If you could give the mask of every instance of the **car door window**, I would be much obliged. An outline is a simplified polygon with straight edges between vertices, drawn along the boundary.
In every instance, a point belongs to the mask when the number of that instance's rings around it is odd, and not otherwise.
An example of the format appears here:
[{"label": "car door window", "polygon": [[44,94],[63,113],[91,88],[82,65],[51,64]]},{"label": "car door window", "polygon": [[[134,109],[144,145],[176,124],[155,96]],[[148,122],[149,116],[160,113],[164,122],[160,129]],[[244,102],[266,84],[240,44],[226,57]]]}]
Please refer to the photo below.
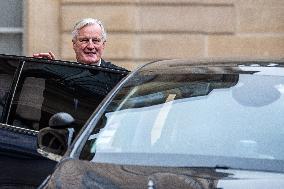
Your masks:
[{"label": "car door window", "polygon": [[20,61],[16,60],[17,59],[0,58],[0,119],[1,124],[6,122],[5,116],[5,112],[7,112],[9,107],[9,102],[8,104],[9,98],[10,96],[11,98],[12,88],[12,84],[14,76],[19,65]]},{"label": "car door window", "polygon": [[48,126],[49,118],[54,114],[60,112],[66,112],[72,115],[76,120],[74,125],[75,131],[79,131],[82,126],[102,100],[124,75],[122,74],[99,70],[95,68],[63,64],[39,63],[35,62],[25,62],[19,82],[19,87],[17,88],[13,102],[9,119],[9,124],[20,127],[35,130],[39,130]]}]

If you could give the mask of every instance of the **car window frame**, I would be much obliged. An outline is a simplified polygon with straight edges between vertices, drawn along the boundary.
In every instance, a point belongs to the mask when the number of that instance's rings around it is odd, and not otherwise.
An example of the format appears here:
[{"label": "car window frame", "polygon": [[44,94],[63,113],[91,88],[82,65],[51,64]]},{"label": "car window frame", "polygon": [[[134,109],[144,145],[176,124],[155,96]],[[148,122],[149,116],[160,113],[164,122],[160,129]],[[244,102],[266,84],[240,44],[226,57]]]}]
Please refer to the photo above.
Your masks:
[{"label": "car window frame", "polygon": [[89,65],[76,62],[59,60],[54,60],[38,58],[21,56],[13,55],[0,54],[0,59],[4,59],[17,60],[19,61],[19,64],[15,72],[13,79],[12,84],[9,90],[9,95],[7,99],[7,106],[3,112],[3,117],[4,123],[0,123],[0,128],[14,132],[22,134],[24,134],[36,136],[39,132],[36,130],[29,129],[15,126],[7,123],[9,119],[12,103],[14,100],[14,96],[17,90],[18,86],[19,79],[20,79],[22,74],[22,70],[26,62],[32,62],[44,64],[51,64],[67,66],[95,70],[108,72],[118,74],[124,75],[124,77],[129,74],[129,71],[127,70],[116,68],[102,67],[104,66]]},{"label": "car window frame", "polygon": [[12,99],[13,101],[13,96],[15,92],[17,85],[18,80],[20,76],[21,71],[20,71],[23,65],[23,61],[21,59],[23,58],[16,56],[10,55],[6,55],[0,54],[0,59],[5,59],[19,61],[19,63],[18,67],[17,67],[13,77],[11,85],[9,91],[9,95],[7,97],[6,102],[7,102],[4,108],[2,115],[3,124],[7,125],[7,119],[9,114],[9,110],[11,105]]}]

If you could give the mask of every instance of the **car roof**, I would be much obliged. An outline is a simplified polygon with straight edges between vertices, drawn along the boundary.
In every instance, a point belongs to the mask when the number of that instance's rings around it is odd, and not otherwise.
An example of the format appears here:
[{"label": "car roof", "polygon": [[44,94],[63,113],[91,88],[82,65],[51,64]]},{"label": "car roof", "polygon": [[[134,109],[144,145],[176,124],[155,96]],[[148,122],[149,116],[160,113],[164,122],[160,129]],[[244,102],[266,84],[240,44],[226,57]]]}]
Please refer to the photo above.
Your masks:
[{"label": "car roof", "polygon": [[201,74],[202,73],[206,74],[210,73],[221,74],[234,74],[247,73],[254,74],[256,73],[260,75],[273,75],[284,76],[284,59],[173,59],[169,60],[162,60],[149,63],[144,65],[138,69],[139,72],[145,74],[152,74],[157,73],[161,74],[178,73],[182,74],[189,73]]}]

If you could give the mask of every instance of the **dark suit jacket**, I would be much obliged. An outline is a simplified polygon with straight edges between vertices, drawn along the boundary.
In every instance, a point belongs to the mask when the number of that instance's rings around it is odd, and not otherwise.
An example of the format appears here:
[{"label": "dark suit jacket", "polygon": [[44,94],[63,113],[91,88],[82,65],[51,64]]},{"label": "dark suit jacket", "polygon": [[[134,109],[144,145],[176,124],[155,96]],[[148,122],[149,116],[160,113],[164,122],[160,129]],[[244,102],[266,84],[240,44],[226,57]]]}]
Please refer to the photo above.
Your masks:
[{"label": "dark suit jacket", "polygon": [[126,71],[129,71],[126,69],[115,65],[110,62],[106,62],[105,60],[101,59],[101,65],[100,66],[114,69],[118,69]]}]

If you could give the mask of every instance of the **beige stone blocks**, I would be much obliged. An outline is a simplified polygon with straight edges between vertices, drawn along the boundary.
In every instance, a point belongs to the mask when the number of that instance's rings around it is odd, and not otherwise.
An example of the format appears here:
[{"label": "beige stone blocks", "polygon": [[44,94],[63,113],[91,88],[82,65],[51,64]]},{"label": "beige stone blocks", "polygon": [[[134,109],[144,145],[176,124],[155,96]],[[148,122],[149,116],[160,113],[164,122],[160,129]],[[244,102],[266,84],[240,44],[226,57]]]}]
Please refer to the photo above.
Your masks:
[{"label": "beige stone blocks", "polygon": [[233,6],[221,6],[223,7],[215,6],[175,6],[149,6],[142,6],[138,9],[139,11],[138,30],[145,31],[156,31],[181,32],[179,31],[188,32],[213,33],[220,33],[225,32],[230,33],[234,32],[235,20],[235,11]]},{"label": "beige stone blocks", "polygon": [[156,60],[159,59],[179,58],[200,57],[204,55],[204,37],[201,35],[174,34],[173,34],[159,34],[155,35],[141,35],[138,42],[137,48],[139,48],[139,53],[136,58],[143,59],[143,58]]},{"label": "beige stone blocks", "polygon": [[71,34],[62,34],[61,37],[61,47],[60,45],[61,53],[61,58],[64,60],[70,60],[74,61],[76,60],[75,58],[75,54],[73,50],[72,39],[72,38]]},{"label": "beige stone blocks", "polygon": [[[94,1],[85,1],[79,6],[75,5],[69,0],[67,4],[62,4],[61,13],[61,21],[62,39],[61,54],[63,59],[74,60],[74,54],[72,49],[70,33],[74,23],[83,18],[87,17],[100,18],[105,24],[108,36],[104,58],[113,62],[117,62],[117,64],[127,66],[128,69],[132,69],[143,63],[153,60],[176,58],[183,58],[202,57],[206,56],[206,35],[211,34],[231,34],[235,32],[236,24],[236,15],[235,8],[230,1],[204,1],[197,3],[193,0],[184,4],[179,4],[172,6],[164,0],[156,1],[145,1],[141,4],[138,4],[143,1],[135,1],[136,3],[122,4],[114,4],[100,3],[89,3]],[[209,6],[203,6],[199,3],[207,3]],[[174,3],[180,2],[185,3],[181,0]],[[213,4],[219,4],[215,7]],[[130,66],[132,61],[133,66]]]},{"label": "beige stone blocks", "polygon": [[51,50],[56,54],[59,54],[60,40],[59,19],[58,20],[59,14],[59,9],[60,3],[57,1],[39,0],[35,4],[33,0],[28,0],[24,2],[26,11],[25,10],[24,26],[25,30],[24,39],[24,51],[27,56],[32,56],[32,54],[40,52],[47,52]]},{"label": "beige stone blocks", "polygon": [[104,57],[106,57],[109,59],[124,59],[128,60],[131,59],[135,59],[137,52],[136,54],[137,48],[137,36],[133,34],[109,34],[108,40],[107,41],[105,50],[104,55]]},{"label": "beige stone blocks", "polygon": [[229,4],[234,2],[234,0],[61,0],[63,4],[64,3],[132,3],[147,4],[145,3],[152,4],[182,4],[180,3],[187,4]]},{"label": "beige stone blocks", "polygon": [[[32,49],[58,49],[59,54],[58,58],[69,60],[75,60],[70,34],[74,24],[82,18],[91,17],[100,19],[104,24],[108,33],[108,37],[105,52],[103,56],[106,60],[109,60],[118,65],[123,66],[131,70],[144,63],[159,59],[182,58],[220,57],[229,58],[243,58],[247,57],[252,58],[284,58],[284,0],[67,0],[55,1],[47,6],[45,4],[48,0],[39,0],[43,5],[30,6],[31,10],[29,22],[37,27],[29,27],[29,48]],[[47,8],[39,13],[35,11],[38,7],[42,8],[44,4]],[[46,44],[41,43],[43,36],[48,36],[53,35],[46,39]],[[56,20],[56,16],[58,21],[53,23],[43,18],[49,18]],[[57,4],[57,9],[51,10],[51,4]],[[61,42],[56,44],[51,48],[52,40]],[[37,41],[38,38],[42,39]]]},{"label": "beige stone blocks", "polygon": [[209,4],[216,4],[214,5],[223,4],[230,4],[234,2],[234,0],[139,0],[139,2],[144,3],[157,3],[162,4],[160,3],[177,4],[206,4],[204,5]]},{"label": "beige stone blocks", "polygon": [[234,0],[236,5],[243,7],[277,7],[284,6],[284,1],[282,0]]},{"label": "beige stone blocks", "polygon": [[79,6],[70,5],[66,6],[62,6],[61,15],[62,13],[62,31],[70,31],[73,27],[75,23],[83,18],[89,18],[87,17],[98,18],[103,22],[105,26],[107,31],[117,30],[122,31],[131,31],[135,28],[136,22],[136,8],[133,6],[113,6],[97,5],[99,6],[93,5],[83,5]]},{"label": "beige stone blocks", "polygon": [[150,62],[150,60],[143,60],[139,61],[129,60],[124,60],[112,59],[108,59],[106,60],[110,61],[114,64],[121,67],[126,68],[129,70],[134,70],[143,65]]},{"label": "beige stone blocks", "polygon": [[284,58],[284,36],[261,36],[263,35],[255,36],[256,35],[249,36],[243,35],[245,36],[210,36],[208,39],[208,56],[211,57],[241,57],[246,58],[244,57],[257,58]]},{"label": "beige stone blocks", "polygon": [[[106,44],[106,48],[104,54],[107,59],[146,60],[166,59],[173,58],[181,58],[200,57],[204,56],[204,46],[205,40],[204,36],[200,35],[184,35],[178,34],[174,35],[170,34],[143,34],[139,35],[119,34],[110,34],[108,40]],[[62,58],[70,60],[75,59],[70,34],[64,34],[62,37],[62,47],[61,45],[62,53]]]},{"label": "beige stone blocks", "polygon": [[165,31],[168,32],[189,32],[222,33],[230,33],[234,32],[235,26],[235,11],[233,6],[210,6],[206,7],[198,6],[140,6],[140,7],[128,5],[124,6],[105,6],[87,5],[75,6],[71,5],[62,7],[62,31],[68,31],[72,29],[74,23],[82,18],[89,17],[99,18],[104,22],[108,31],[117,31],[140,32],[150,31],[161,32]]},{"label": "beige stone blocks", "polygon": [[260,33],[268,32],[283,33],[284,31],[284,6],[280,7],[256,7],[240,8],[239,11],[239,21],[238,32],[249,32],[247,33],[253,32],[257,33],[262,32]]},{"label": "beige stone blocks", "polygon": [[79,4],[86,3],[131,3],[140,1],[138,0],[61,0],[62,3],[79,3],[77,4],[81,3]]}]

